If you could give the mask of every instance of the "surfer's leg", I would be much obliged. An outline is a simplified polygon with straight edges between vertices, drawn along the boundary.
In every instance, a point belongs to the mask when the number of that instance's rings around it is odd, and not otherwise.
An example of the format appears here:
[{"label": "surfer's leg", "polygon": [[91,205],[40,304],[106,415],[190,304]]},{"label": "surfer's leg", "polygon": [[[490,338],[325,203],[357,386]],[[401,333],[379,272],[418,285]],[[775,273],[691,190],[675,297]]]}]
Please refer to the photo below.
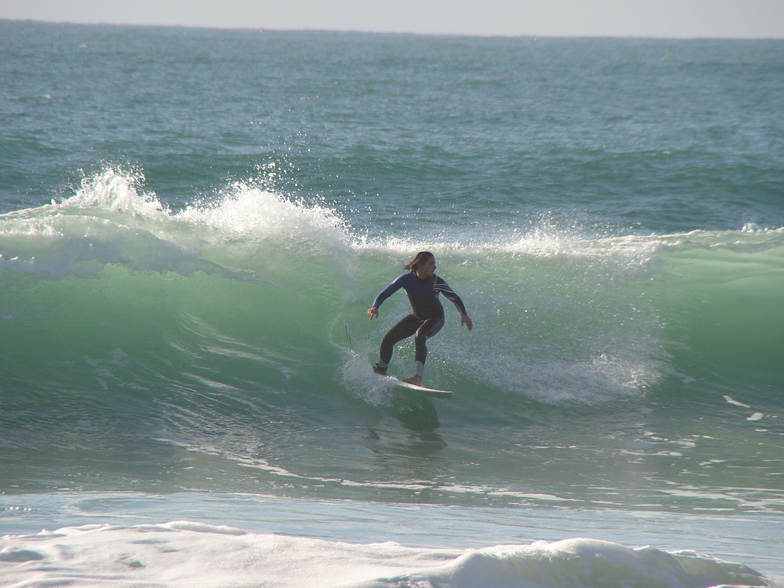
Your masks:
[{"label": "surfer's leg", "polygon": [[422,323],[421,319],[417,318],[415,315],[411,314],[402,319],[388,331],[381,342],[379,367],[383,369],[387,367],[392,358],[394,345],[400,341],[416,333]]},{"label": "surfer's leg", "polygon": [[444,324],[444,317],[441,315],[426,320],[416,331],[415,342],[416,350],[415,354],[416,364],[416,372],[414,377],[420,381],[424,375],[424,367],[427,356],[427,349],[426,342],[428,338],[433,336],[439,332]]}]

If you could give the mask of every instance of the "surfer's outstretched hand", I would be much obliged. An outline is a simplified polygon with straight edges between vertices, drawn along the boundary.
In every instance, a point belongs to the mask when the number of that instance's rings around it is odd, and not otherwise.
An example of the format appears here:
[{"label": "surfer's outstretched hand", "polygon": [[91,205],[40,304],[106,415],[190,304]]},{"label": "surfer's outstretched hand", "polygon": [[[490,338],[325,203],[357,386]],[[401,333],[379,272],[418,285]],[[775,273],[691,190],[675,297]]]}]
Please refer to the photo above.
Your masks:
[{"label": "surfer's outstretched hand", "polygon": [[468,330],[471,331],[473,327],[473,325],[472,321],[468,315],[467,314],[463,314],[462,316],[461,314],[461,327],[464,323],[465,324]]},{"label": "surfer's outstretched hand", "polygon": [[370,320],[371,320],[375,317],[379,317],[378,307],[370,307],[367,312],[369,319]]}]

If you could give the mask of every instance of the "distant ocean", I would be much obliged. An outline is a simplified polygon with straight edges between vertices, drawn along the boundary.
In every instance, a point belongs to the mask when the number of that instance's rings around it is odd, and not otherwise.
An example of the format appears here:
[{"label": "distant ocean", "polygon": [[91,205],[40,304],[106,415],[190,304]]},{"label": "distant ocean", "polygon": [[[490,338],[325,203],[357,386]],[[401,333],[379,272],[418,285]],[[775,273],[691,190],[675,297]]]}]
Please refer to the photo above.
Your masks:
[{"label": "distant ocean", "polygon": [[[492,38],[78,25],[0,22],[0,586],[399,587],[460,588],[784,586],[784,41]],[[445,300],[446,326],[431,342],[425,384],[456,391],[450,400],[417,399],[384,387],[370,371],[382,334],[410,309],[403,292],[386,301],[376,322],[365,314],[374,297],[423,248],[435,253],[439,274],[461,295],[475,324],[469,333]],[[413,375],[413,343],[398,346],[389,372]]]}]

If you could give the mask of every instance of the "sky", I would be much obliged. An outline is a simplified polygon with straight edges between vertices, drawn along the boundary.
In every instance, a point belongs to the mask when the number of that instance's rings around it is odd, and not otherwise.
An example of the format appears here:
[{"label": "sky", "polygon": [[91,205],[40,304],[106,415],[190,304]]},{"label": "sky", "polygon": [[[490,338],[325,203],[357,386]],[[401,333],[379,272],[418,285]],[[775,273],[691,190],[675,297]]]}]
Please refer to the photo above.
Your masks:
[{"label": "sky", "polygon": [[0,0],[0,19],[35,20],[58,22],[159,25],[284,30],[322,30],[501,36],[586,36],[696,38],[784,38],[784,0],[46,0]]}]

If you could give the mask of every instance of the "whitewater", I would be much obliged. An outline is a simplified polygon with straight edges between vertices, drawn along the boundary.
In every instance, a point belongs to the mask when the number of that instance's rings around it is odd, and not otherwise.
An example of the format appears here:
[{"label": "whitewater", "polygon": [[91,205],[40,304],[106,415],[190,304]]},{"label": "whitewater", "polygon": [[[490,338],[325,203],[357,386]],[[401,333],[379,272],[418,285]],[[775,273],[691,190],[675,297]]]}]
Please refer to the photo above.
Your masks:
[{"label": "whitewater", "polygon": [[[784,84],[781,42],[463,38],[61,25],[2,21],[0,77],[0,288],[0,586],[333,586],[350,587],[780,586],[784,577],[784,430],[782,426],[784,241]],[[419,249],[435,252],[439,272],[464,300],[476,328],[468,333],[449,304],[443,331],[430,341],[426,383],[456,392],[449,400],[412,398],[383,385],[370,371],[381,337],[410,307],[402,292],[385,301],[379,320],[367,321],[368,305]],[[398,345],[389,373],[412,375],[413,341]]]}]

